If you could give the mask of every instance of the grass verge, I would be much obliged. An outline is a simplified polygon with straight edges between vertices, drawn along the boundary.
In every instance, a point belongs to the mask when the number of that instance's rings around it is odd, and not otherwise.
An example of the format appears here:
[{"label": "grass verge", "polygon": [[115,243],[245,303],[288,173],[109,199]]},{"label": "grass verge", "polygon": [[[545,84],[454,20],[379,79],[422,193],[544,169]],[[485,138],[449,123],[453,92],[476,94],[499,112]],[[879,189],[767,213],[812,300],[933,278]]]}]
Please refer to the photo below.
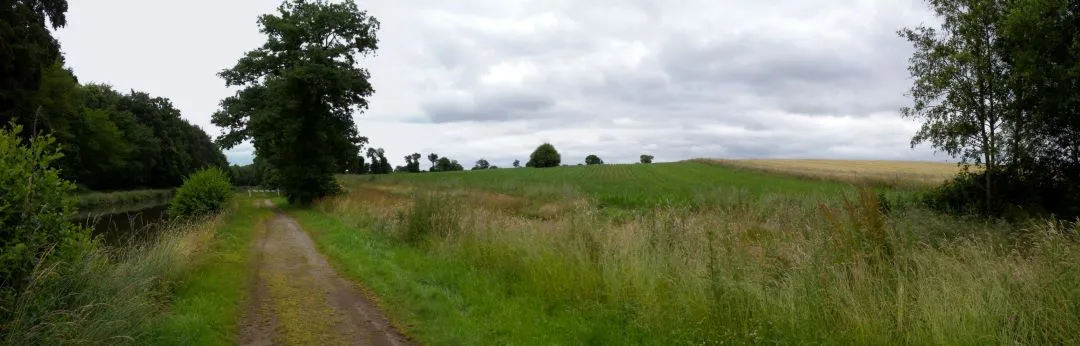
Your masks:
[{"label": "grass verge", "polygon": [[10,311],[11,318],[2,322],[0,345],[111,344],[230,344],[243,292],[245,265],[253,228],[269,211],[253,208],[248,200],[237,199],[228,211],[213,217],[168,224],[155,240],[119,248],[96,246],[86,251],[80,259],[71,263],[59,263],[36,269],[31,286],[20,294]]}]

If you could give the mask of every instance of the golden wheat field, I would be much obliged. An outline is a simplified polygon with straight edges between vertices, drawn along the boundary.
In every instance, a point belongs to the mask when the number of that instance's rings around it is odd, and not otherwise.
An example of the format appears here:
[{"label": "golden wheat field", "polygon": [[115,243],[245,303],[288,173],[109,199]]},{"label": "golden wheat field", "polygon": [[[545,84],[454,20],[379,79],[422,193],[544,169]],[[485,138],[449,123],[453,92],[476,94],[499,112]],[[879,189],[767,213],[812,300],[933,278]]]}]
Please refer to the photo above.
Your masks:
[{"label": "golden wheat field", "polygon": [[863,160],[796,159],[740,159],[736,160],[720,159],[707,159],[711,161],[733,167],[766,171],[798,176],[850,182],[911,182],[925,184],[938,184],[954,176],[961,171],[962,167],[954,163],[917,161]]}]

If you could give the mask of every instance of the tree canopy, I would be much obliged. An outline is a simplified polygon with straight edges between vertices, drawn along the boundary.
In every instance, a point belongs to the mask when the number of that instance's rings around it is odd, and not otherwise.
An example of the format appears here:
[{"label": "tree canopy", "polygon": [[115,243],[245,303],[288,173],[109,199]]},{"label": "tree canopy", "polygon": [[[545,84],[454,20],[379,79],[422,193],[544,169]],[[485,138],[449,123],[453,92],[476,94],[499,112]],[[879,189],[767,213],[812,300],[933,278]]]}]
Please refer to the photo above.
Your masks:
[{"label": "tree canopy", "polygon": [[640,163],[645,164],[651,164],[654,158],[654,156],[645,154],[641,155],[640,156]]},{"label": "tree canopy", "polygon": [[544,143],[536,148],[530,156],[530,160],[527,162],[526,167],[544,168],[551,167],[558,167],[561,161],[561,156],[554,147],[554,146],[549,143]]},{"label": "tree canopy", "polygon": [[281,185],[290,203],[308,204],[316,198],[335,192],[338,188],[332,177],[337,152],[358,147],[360,140],[352,115],[367,108],[368,99],[374,92],[368,71],[360,66],[357,58],[376,52],[379,22],[357,7],[353,1],[338,2],[298,0],[290,0],[278,7],[277,13],[259,17],[260,30],[268,39],[261,47],[249,52],[232,67],[219,73],[228,86],[241,86],[241,90],[221,102],[221,110],[213,115],[213,122],[228,131],[216,140],[228,149],[250,138],[258,154],[279,171]]},{"label": "tree canopy", "polygon": [[603,164],[603,160],[596,155],[588,155],[585,159],[585,163],[588,165],[594,165]]},{"label": "tree canopy", "polygon": [[960,159],[961,163],[980,165],[979,179],[964,177],[947,186],[950,203],[979,204],[985,213],[997,213],[1006,205],[1018,205],[1029,212],[1040,208],[1059,215],[1080,215],[1080,191],[1080,113],[1080,36],[1080,2],[1065,0],[930,0],[929,6],[941,20],[938,27],[918,27],[900,30],[900,35],[914,45],[909,70],[914,81],[909,94],[913,103],[901,111],[904,115],[922,122],[922,126],[912,140],[912,146],[922,143]]}]

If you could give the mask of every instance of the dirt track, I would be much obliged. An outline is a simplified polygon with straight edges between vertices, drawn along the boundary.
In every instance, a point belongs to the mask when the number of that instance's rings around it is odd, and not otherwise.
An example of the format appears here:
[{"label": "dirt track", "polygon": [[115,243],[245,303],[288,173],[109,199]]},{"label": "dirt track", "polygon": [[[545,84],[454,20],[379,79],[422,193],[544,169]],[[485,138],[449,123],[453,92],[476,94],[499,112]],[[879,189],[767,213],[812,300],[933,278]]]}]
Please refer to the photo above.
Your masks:
[{"label": "dirt track", "polygon": [[[292,218],[276,209],[276,216],[267,222],[258,242],[252,270],[251,286],[240,328],[239,341],[241,345],[409,345],[408,341],[391,326],[375,305],[351,282],[339,276],[316,249],[311,239]],[[272,208],[270,201],[266,199],[264,206]]]}]

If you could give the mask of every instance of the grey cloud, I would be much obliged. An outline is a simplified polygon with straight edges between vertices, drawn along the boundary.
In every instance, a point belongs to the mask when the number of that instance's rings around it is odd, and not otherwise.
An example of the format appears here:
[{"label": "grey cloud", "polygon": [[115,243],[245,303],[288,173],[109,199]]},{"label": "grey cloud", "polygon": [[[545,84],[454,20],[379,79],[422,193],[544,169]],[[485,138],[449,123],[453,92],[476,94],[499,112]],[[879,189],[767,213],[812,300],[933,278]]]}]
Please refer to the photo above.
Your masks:
[{"label": "grey cloud", "polygon": [[538,112],[548,109],[555,105],[555,100],[549,95],[518,90],[508,90],[504,91],[487,91],[461,96],[433,100],[424,104],[423,109],[433,123],[443,123],[467,121],[506,121],[518,119],[526,119]]}]

